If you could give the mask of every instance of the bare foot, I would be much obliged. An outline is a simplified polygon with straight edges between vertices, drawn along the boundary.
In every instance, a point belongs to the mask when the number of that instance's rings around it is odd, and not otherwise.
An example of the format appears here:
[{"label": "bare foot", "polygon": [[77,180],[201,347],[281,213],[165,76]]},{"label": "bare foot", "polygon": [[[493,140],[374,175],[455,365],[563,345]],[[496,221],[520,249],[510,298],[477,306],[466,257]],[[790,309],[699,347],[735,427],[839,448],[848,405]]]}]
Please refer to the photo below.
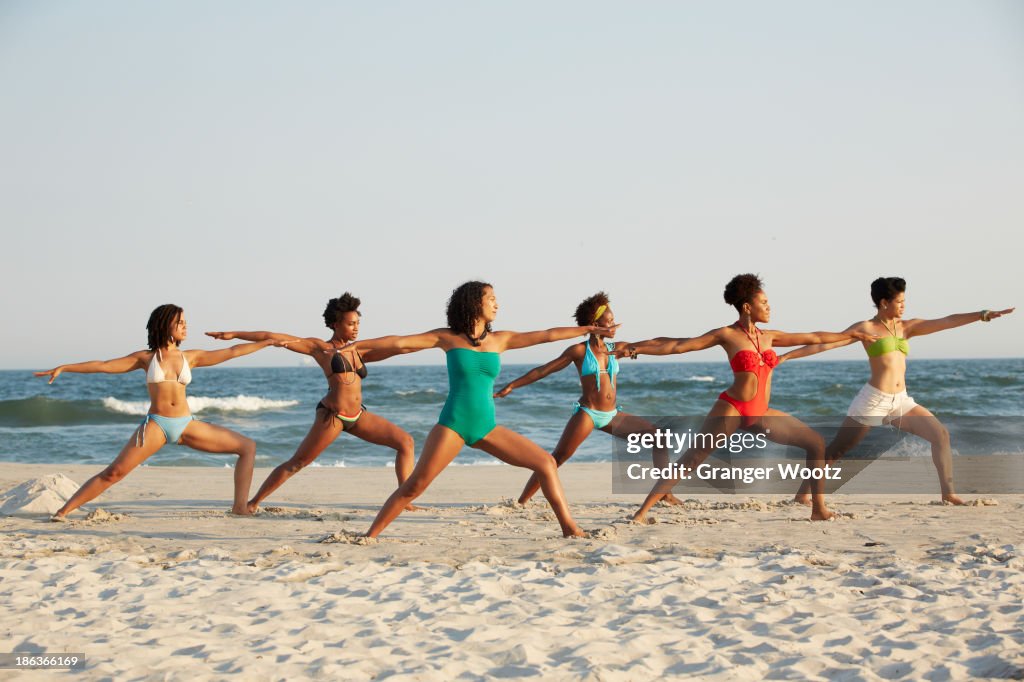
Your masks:
[{"label": "bare foot", "polygon": [[649,525],[650,521],[648,519],[646,513],[642,513],[638,511],[637,513],[633,515],[630,519],[632,523],[636,523],[642,525]]},{"label": "bare foot", "polygon": [[256,515],[260,509],[258,503],[250,502],[246,506],[246,510],[245,514],[250,515]]},{"label": "bare foot", "polygon": [[949,493],[947,494],[943,494],[941,497],[943,503],[954,505],[965,505],[966,503],[964,500],[954,493]]},{"label": "bare foot", "polygon": [[682,506],[684,503],[671,493],[664,495],[660,501],[670,506]]},{"label": "bare foot", "polygon": [[835,514],[823,505],[822,507],[813,509],[810,520],[815,521],[826,521],[834,518]]},{"label": "bare foot", "polygon": [[404,508],[405,511],[427,511],[428,509],[424,507],[417,506],[411,503]]},{"label": "bare foot", "polygon": [[58,514],[53,514],[49,520],[56,523],[65,523],[68,521],[66,515]]},{"label": "bare foot", "polygon": [[809,494],[801,494],[799,493],[794,496],[793,502],[807,506],[812,506],[812,496]]},{"label": "bare foot", "polygon": [[589,534],[578,526],[574,526],[568,530],[563,530],[563,537],[568,538],[588,538],[591,536]]},{"label": "bare foot", "polygon": [[255,510],[251,509],[249,505],[247,505],[240,508],[236,507],[233,507],[230,512],[231,515],[245,517],[252,516],[255,514]]}]

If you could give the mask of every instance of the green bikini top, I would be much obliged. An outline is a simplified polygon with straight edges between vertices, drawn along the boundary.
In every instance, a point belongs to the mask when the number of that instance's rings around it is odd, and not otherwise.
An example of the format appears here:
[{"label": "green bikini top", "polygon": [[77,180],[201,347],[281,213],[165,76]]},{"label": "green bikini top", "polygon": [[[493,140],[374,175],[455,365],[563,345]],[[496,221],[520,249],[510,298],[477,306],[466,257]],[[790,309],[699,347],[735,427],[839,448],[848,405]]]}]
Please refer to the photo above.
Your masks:
[{"label": "green bikini top", "polygon": [[879,338],[867,348],[867,353],[869,357],[877,357],[890,352],[899,351],[906,355],[909,353],[909,343],[907,339],[894,335]]}]

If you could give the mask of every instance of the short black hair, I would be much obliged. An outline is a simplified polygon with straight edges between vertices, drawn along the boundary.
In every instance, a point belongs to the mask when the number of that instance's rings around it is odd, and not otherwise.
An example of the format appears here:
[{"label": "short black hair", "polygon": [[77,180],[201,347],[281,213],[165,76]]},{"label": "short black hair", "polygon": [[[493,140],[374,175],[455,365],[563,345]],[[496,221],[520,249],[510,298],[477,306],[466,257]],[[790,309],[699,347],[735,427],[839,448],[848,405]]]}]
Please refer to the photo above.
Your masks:
[{"label": "short black hair", "polygon": [[[148,339],[148,346],[151,351],[166,347],[172,340],[172,326],[184,310],[175,304],[164,304],[153,310],[147,323]],[[176,340],[175,345],[181,345]]]},{"label": "short black hair", "polygon": [[325,325],[329,328],[333,329],[334,324],[340,320],[342,314],[349,312],[355,312],[361,316],[361,314],[358,309],[361,303],[360,299],[347,292],[346,292],[339,297],[330,299],[327,304],[323,314]]},{"label": "short black hair", "polygon": [[763,284],[758,275],[746,273],[738,275],[732,278],[726,286],[724,292],[724,298],[726,303],[735,307],[742,315],[742,307],[744,303],[752,303],[754,297],[758,292],[763,290]]},{"label": "short black hair", "polygon": [[589,326],[596,324],[596,315],[597,311],[600,307],[609,305],[610,300],[607,294],[603,291],[595,294],[582,301],[577,307],[574,315],[576,321],[579,326]]},{"label": "short black hair", "polygon": [[900,293],[904,293],[906,289],[906,282],[903,278],[895,277],[879,277],[871,283],[871,297],[877,309],[880,305],[882,300],[893,300]]},{"label": "short black hair", "polygon": [[[483,293],[486,288],[493,288],[491,284],[480,281],[468,281],[454,289],[447,303],[446,313],[448,326],[454,333],[472,336],[474,323],[483,316]],[[489,321],[484,328],[487,333],[492,331]]]}]

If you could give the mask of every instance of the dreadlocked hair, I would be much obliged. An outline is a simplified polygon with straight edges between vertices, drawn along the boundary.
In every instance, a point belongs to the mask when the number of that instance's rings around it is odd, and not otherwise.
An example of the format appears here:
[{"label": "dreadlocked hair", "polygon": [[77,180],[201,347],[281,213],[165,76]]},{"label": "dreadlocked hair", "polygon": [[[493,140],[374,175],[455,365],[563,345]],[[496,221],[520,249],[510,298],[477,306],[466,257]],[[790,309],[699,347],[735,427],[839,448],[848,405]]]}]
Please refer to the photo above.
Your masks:
[{"label": "dreadlocked hair", "polygon": [[355,312],[361,316],[361,314],[358,310],[361,303],[360,299],[347,292],[346,292],[339,297],[330,299],[325,308],[323,315],[326,327],[333,329],[333,325],[340,320],[342,315],[347,312]]},{"label": "dreadlocked hair", "polygon": [[[448,327],[454,332],[472,337],[474,323],[483,317],[483,293],[486,288],[493,288],[490,284],[479,281],[470,281],[462,284],[453,291],[448,301],[446,314]],[[487,322],[483,334],[487,334],[492,331],[490,322]]]},{"label": "dreadlocked hair", "polygon": [[602,306],[608,306],[610,302],[608,295],[603,291],[595,294],[587,298],[578,305],[575,312],[575,320],[579,326],[588,326],[596,324],[596,314],[598,309]]},{"label": "dreadlocked hair", "polygon": [[741,274],[732,278],[725,288],[724,293],[724,298],[726,303],[735,307],[742,314],[743,311],[742,306],[746,303],[751,304],[755,295],[759,292],[763,290],[763,283],[757,275],[751,274]]},{"label": "dreadlocked hair", "polygon": [[[172,326],[183,312],[182,308],[173,304],[164,304],[153,310],[147,323],[148,339],[148,346],[151,351],[166,347],[168,343],[172,342]],[[176,346],[181,344],[175,341]]]}]

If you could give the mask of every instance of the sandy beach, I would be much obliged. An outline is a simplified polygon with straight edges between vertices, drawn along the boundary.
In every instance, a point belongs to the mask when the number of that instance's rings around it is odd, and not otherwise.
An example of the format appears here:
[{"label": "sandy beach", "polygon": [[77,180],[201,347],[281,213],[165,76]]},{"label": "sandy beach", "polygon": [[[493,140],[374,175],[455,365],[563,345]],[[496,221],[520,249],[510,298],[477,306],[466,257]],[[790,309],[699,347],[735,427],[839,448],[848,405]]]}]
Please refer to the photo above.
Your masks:
[{"label": "sandy beach", "polygon": [[[378,542],[356,541],[395,482],[388,468],[309,468],[283,487],[255,519],[227,516],[230,469],[142,467],[63,525],[37,516],[1,516],[0,593],[5,652],[84,653],[87,666],[70,674],[83,679],[221,679],[238,673],[251,680],[320,678],[422,680],[542,677],[546,679],[637,680],[660,676],[705,679],[1024,679],[1024,495],[985,496],[962,509],[938,505],[936,496],[838,495],[831,499],[840,518],[816,525],[782,496],[710,495],[654,510],[655,524],[643,527],[624,521],[642,498],[611,494],[611,464],[563,467],[562,475],[575,516],[594,538],[564,541],[543,499],[523,508],[510,503],[525,479],[523,471],[504,466],[449,467],[420,501],[428,510],[402,515]],[[1,464],[0,492],[43,475],[61,473],[80,484],[96,467]],[[54,673],[5,669],[5,679],[41,679]]]}]

